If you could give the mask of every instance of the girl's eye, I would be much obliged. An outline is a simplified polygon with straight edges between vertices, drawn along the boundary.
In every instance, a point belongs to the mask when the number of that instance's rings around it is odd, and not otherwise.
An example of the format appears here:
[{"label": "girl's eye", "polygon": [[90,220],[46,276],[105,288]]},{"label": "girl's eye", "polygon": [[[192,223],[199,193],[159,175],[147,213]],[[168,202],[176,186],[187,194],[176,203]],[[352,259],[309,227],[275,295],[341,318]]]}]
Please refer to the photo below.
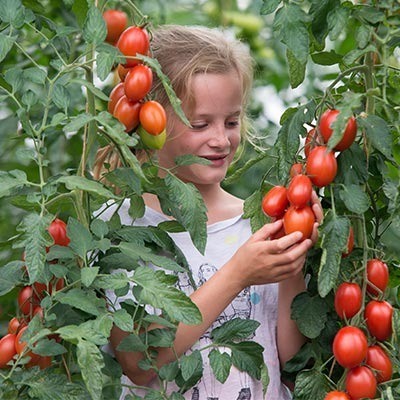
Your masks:
[{"label": "girl's eye", "polygon": [[227,127],[231,127],[230,128],[239,126],[240,123],[239,120],[234,120],[230,121],[226,121],[228,122],[226,123]]},{"label": "girl's eye", "polygon": [[199,130],[203,129],[207,127],[207,124],[205,123],[191,123],[191,129],[194,130]]}]

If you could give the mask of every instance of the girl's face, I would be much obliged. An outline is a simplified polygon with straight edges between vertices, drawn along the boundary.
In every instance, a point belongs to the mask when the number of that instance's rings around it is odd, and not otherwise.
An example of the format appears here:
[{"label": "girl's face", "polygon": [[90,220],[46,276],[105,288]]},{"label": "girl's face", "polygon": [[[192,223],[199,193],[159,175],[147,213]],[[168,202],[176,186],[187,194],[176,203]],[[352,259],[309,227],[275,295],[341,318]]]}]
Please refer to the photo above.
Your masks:
[{"label": "girl's face", "polygon": [[162,167],[171,168],[175,166],[174,160],[177,156],[191,154],[211,161],[209,165],[192,164],[188,166],[179,167],[174,173],[181,179],[187,182],[191,182],[197,186],[219,184],[224,178],[240,142],[240,119],[242,112],[242,89],[240,80],[235,70],[224,74],[215,74],[207,73],[195,75],[192,80],[192,88],[194,96],[194,107],[190,111],[184,103],[183,109],[188,117],[192,127],[185,126],[175,114],[168,116],[173,119],[173,130],[169,132],[167,142],[159,152],[159,162]]}]

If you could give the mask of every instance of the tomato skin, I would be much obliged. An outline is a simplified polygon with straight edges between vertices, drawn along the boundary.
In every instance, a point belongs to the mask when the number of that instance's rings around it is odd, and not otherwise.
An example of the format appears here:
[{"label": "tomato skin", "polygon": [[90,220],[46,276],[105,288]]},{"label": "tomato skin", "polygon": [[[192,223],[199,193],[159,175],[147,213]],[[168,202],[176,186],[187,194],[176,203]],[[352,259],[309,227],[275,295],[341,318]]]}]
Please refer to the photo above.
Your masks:
[{"label": "tomato skin", "polygon": [[393,371],[392,361],[383,349],[378,345],[373,345],[368,348],[365,363],[368,366],[373,370],[375,370],[377,381],[379,383],[385,382],[391,379]]},{"label": "tomato skin", "polygon": [[17,333],[21,325],[21,324],[20,320],[16,317],[14,317],[9,321],[8,326],[8,333],[15,334]]},{"label": "tomato skin", "polygon": [[0,368],[3,368],[8,367],[6,363],[10,362],[17,353],[15,345],[16,334],[11,333],[7,333],[0,341]]},{"label": "tomato skin", "polygon": [[368,284],[367,289],[368,293],[376,296],[380,293],[376,288],[380,289],[383,293],[386,289],[389,281],[389,272],[387,264],[378,259],[370,259],[367,263],[367,281],[373,285]]},{"label": "tomato skin", "polygon": [[24,315],[29,315],[33,309],[33,305],[37,299],[34,298],[34,292],[32,286],[25,286],[19,291],[17,300],[19,308]]},{"label": "tomato skin", "polygon": [[63,246],[68,246],[70,242],[70,240],[67,235],[67,227],[66,223],[62,220],[58,218],[55,218],[51,223],[48,229],[48,230],[54,241],[55,246],[56,245]]},{"label": "tomato skin", "polygon": [[376,397],[377,383],[376,379],[370,368],[363,366],[357,366],[348,371],[346,378],[345,384],[346,390],[350,396],[352,400],[368,399],[372,399]]},{"label": "tomato skin", "polygon": [[271,217],[281,217],[285,211],[289,203],[287,197],[287,191],[286,187],[277,185],[270,189],[264,196],[262,202],[262,209],[265,214]]},{"label": "tomato skin", "polygon": [[[148,54],[150,46],[149,37],[146,31],[140,27],[134,26],[130,26],[122,32],[120,36],[116,45],[123,55],[130,57],[135,57],[137,54],[146,55]],[[137,59],[133,58],[127,58],[126,61],[125,67],[132,67],[136,65],[141,63],[141,61]]]},{"label": "tomato skin", "polygon": [[128,23],[128,19],[126,13],[120,10],[109,9],[103,12],[103,18],[106,24],[107,31],[106,42],[111,44],[115,44],[119,38],[121,34],[126,28]]},{"label": "tomato skin", "polygon": [[139,118],[140,122],[143,127],[149,134],[156,135],[160,134],[166,129],[166,125],[167,119],[165,110],[163,106],[159,103],[155,101],[146,101],[142,106],[140,110]]},{"label": "tomato skin", "polygon": [[327,394],[324,399],[325,400],[351,400],[349,396],[344,392],[338,391],[332,391],[328,393]]},{"label": "tomato skin", "polygon": [[303,169],[303,165],[300,163],[296,163],[292,165],[290,169],[290,173],[289,173],[291,178],[295,177],[294,176],[302,174]]},{"label": "tomato skin", "polygon": [[366,306],[364,311],[364,315],[366,322],[367,327],[371,335],[380,341],[385,341],[391,336],[392,332],[392,324],[393,308],[391,304],[386,301],[371,300]]},{"label": "tomato skin", "polygon": [[328,150],[326,146],[318,146],[311,150],[307,159],[306,166],[306,172],[309,177],[314,185],[318,187],[323,187],[329,185],[335,179],[337,171],[337,161],[333,152]]},{"label": "tomato skin", "polygon": [[315,216],[310,206],[306,206],[301,208],[297,208],[293,206],[290,206],[285,213],[283,220],[284,229],[286,234],[289,234],[296,231],[300,231],[303,235],[302,240],[306,239],[310,237],[312,233],[315,220]]},{"label": "tomato skin", "polygon": [[115,86],[110,93],[109,97],[108,106],[108,112],[112,114],[114,113],[115,107],[120,98],[125,95],[125,91],[124,84],[125,83],[121,82]]},{"label": "tomato skin", "polygon": [[125,94],[129,100],[134,101],[138,101],[142,99],[147,95],[151,88],[153,81],[153,75],[152,71],[147,65],[140,64],[130,69],[126,76],[124,86]]},{"label": "tomato skin", "polygon": [[343,252],[342,255],[343,258],[347,257],[352,251],[354,247],[354,231],[352,226],[350,226],[349,230],[349,234],[346,246],[346,251]]},{"label": "tomato skin", "polygon": [[356,283],[347,282],[343,282],[336,291],[334,301],[334,305],[336,312],[341,319],[349,319],[355,315],[360,311],[362,304],[362,291],[360,286]]},{"label": "tomato skin", "polygon": [[[321,116],[319,122],[319,130],[324,140],[327,144],[333,132],[332,125],[337,118],[339,114],[339,110],[333,109],[327,109]],[[349,118],[344,131],[342,139],[338,142],[333,150],[342,151],[350,147],[354,141],[357,133],[357,122],[353,116]]]},{"label": "tomato skin", "polygon": [[310,179],[305,175],[301,174],[293,177],[288,187],[287,192],[287,196],[290,203],[292,205],[300,208],[305,206],[309,203],[311,199],[312,189],[312,184]]},{"label": "tomato skin", "polygon": [[119,100],[116,105],[113,113],[114,117],[118,119],[125,127],[125,132],[131,132],[134,128],[138,126],[139,122],[139,114],[141,107],[141,103],[137,102],[130,101],[124,94]]},{"label": "tomato skin", "polygon": [[150,134],[146,131],[144,129],[142,126],[139,126],[137,132],[141,139],[144,145],[150,149],[154,149],[157,150],[162,149],[166,141],[167,136],[166,134],[166,130],[165,130],[160,134],[155,136]]},{"label": "tomato skin", "polygon": [[335,358],[340,365],[345,368],[352,368],[360,364],[365,359],[368,346],[367,338],[363,331],[357,327],[353,326],[345,326],[337,332],[334,338],[332,347]]}]

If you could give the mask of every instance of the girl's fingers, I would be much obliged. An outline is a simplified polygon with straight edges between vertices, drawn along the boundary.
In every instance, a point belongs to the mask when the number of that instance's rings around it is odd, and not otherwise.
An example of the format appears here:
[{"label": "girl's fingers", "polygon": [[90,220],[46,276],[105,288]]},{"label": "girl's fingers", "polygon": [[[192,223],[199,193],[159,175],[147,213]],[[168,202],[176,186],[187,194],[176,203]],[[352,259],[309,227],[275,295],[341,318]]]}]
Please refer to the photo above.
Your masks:
[{"label": "girl's fingers", "polygon": [[271,235],[279,231],[279,230],[282,226],[283,221],[281,220],[277,220],[274,222],[266,224],[261,228],[253,234],[249,240],[251,242],[264,241]]}]

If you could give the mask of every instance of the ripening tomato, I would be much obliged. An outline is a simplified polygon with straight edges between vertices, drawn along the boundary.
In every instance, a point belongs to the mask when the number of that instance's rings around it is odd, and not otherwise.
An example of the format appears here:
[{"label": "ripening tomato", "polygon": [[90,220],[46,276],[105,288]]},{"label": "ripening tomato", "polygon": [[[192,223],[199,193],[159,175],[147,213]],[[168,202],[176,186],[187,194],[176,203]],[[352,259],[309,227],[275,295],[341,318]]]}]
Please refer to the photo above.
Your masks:
[{"label": "ripening tomato", "polygon": [[162,149],[166,141],[167,136],[166,134],[166,130],[164,130],[161,134],[157,135],[152,135],[147,132],[142,126],[139,126],[137,132],[141,139],[144,145],[148,148],[157,150]]},{"label": "ripening tomato", "polygon": [[347,374],[345,383],[345,387],[347,392],[350,396],[352,400],[369,399],[374,399],[376,395],[377,387],[377,382],[375,377],[371,369],[363,365],[361,366],[357,366],[351,369]]},{"label": "ripening tomato", "polygon": [[138,101],[143,99],[147,95],[151,88],[153,80],[153,75],[152,71],[147,65],[139,64],[129,70],[128,74],[126,75],[124,87],[127,98],[132,101]]},{"label": "ripening tomato", "polygon": [[370,259],[367,263],[367,279],[369,283],[367,286],[367,291],[371,294],[377,296],[380,292],[376,289],[379,289],[382,293],[386,290],[389,280],[389,271],[386,263],[378,259]]},{"label": "ripening tomato", "polygon": [[310,206],[306,206],[301,208],[297,208],[293,206],[290,206],[285,213],[283,220],[284,229],[286,234],[289,234],[293,232],[299,231],[303,234],[302,239],[303,240],[311,237],[315,220],[315,216]]},{"label": "ripening tomato", "polygon": [[340,365],[345,368],[352,368],[360,364],[365,359],[368,346],[367,338],[363,331],[357,327],[353,326],[345,326],[337,332],[334,338],[332,347],[335,358]]},{"label": "ripening tomato", "polygon": [[292,165],[290,169],[290,173],[289,173],[291,178],[295,177],[294,176],[302,174],[303,169],[303,165],[300,163],[296,163]]},{"label": "ripening tomato", "polygon": [[317,131],[313,128],[308,132],[305,140],[304,151],[306,158],[308,158],[310,152],[313,148],[322,144],[318,139],[318,135]]},{"label": "ripening tomato", "polygon": [[311,199],[312,189],[312,184],[310,178],[305,175],[301,174],[293,177],[288,187],[287,192],[287,197],[291,205],[300,208],[305,206],[309,203]]},{"label": "ripening tomato", "polygon": [[19,308],[24,315],[29,315],[33,308],[34,298],[33,294],[34,295],[32,286],[25,286],[19,291],[17,300],[18,302]]},{"label": "ripening tomato", "polygon": [[8,326],[8,333],[16,334],[18,331],[21,325],[21,324],[20,320],[16,317],[14,317],[9,321]]},{"label": "ripening tomato", "polygon": [[121,34],[126,28],[128,23],[128,19],[126,13],[120,10],[109,9],[103,12],[103,18],[106,24],[107,31],[106,42],[111,44],[115,44],[118,40]]},{"label": "ripening tomato", "polygon": [[48,229],[48,230],[54,241],[55,246],[56,245],[63,246],[68,246],[70,242],[70,240],[68,236],[67,235],[67,227],[66,223],[62,220],[58,218],[55,218],[51,223]]},{"label": "ripening tomato", "polygon": [[351,400],[349,396],[344,392],[340,391],[332,391],[328,393],[327,394],[324,399],[325,400]]},{"label": "ripening tomato", "polygon": [[[324,139],[327,144],[333,132],[332,125],[337,118],[339,114],[339,110],[333,109],[327,109],[321,116],[319,122],[319,130]],[[357,132],[357,123],[354,117],[352,115],[348,121],[344,130],[342,139],[338,142],[333,150],[342,151],[346,149],[351,146],[355,139]]]},{"label": "ripening tomato", "polygon": [[125,126],[125,131],[128,132],[132,131],[134,128],[138,126],[139,122],[139,114],[141,107],[141,103],[137,102],[130,101],[124,94],[119,100],[115,106],[113,115],[117,119]]},{"label": "ripening tomato", "polygon": [[108,106],[108,112],[112,114],[114,113],[115,107],[120,98],[125,95],[124,83],[122,82],[121,82],[115,86],[110,93],[109,97]]},{"label": "ripening tomato", "polygon": [[371,335],[380,341],[385,341],[391,336],[392,332],[392,324],[393,308],[391,304],[386,301],[371,300],[366,306],[364,311],[364,315],[366,322],[367,327]]},{"label": "ripening tomato", "polygon": [[120,81],[123,82],[125,81],[126,76],[130,70],[130,68],[127,68],[122,65],[123,64],[118,64],[117,69],[117,71]]},{"label": "ripening tomato", "polygon": [[147,101],[141,106],[139,117],[140,123],[143,127],[149,134],[156,135],[160,134],[166,129],[166,125],[167,119],[165,110],[163,106],[159,103],[155,101]]},{"label": "ripening tomato", "polygon": [[341,319],[349,319],[355,315],[360,311],[362,304],[362,291],[360,287],[357,283],[343,282],[336,291],[334,301],[334,306],[336,311],[338,315]]},{"label": "ripening tomato", "polygon": [[288,205],[287,192],[286,187],[278,185],[270,189],[264,196],[262,202],[262,209],[265,214],[271,217],[281,217],[285,211]]},{"label": "ripening tomato", "polygon": [[16,352],[21,355],[24,352],[24,356],[28,356],[31,358],[29,362],[36,363],[37,363],[40,357],[40,355],[33,353],[32,350],[26,351],[27,343],[21,339],[22,336],[28,327],[28,326],[21,328],[17,335],[16,334],[15,343]]},{"label": "ripening tomato", "polygon": [[146,31],[139,27],[135,26],[131,26],[124,30],[121,34],[116,45],[123,55],[127,56],[126,61],[125,67],[132,67],[140,63],[141,61],[134,57],[139,54],[143,55],[147,55],[149,51],[150,46],[149,37]]},{"label": "ripening tomato", "polygon": [[323,187],[328,185],[335,179],[337,171],[337,162],[335,156],[333,152],[328,150],[326,146],[318,146],[311,150],[307,159],[306,166],[306,171],[313,184],[318,187]]},{"label": "ripening tomato", "polygon": [[354,247],[354,231],[352,226],[350,226],[349,230],[349,234],[346,246],[346,251],[343,252],[342,255],[343,258],[347,257],[352,251]]},{"label": "ripening tomato", "polygon": [[378,383],[385,382],[391,379],[393,371],[392,361],[382,347],[378,345],[373,345],[368,348],[366,357],[365,364],[375,371],[376,376]]},{"label": "ripening tomato", "polygon": [[17,353],[15,345],[16,335],[16,334],[11,333],[7,333],[0,341],[0,368],[4,368],[8,366],[7,365],[13,358]]}]

